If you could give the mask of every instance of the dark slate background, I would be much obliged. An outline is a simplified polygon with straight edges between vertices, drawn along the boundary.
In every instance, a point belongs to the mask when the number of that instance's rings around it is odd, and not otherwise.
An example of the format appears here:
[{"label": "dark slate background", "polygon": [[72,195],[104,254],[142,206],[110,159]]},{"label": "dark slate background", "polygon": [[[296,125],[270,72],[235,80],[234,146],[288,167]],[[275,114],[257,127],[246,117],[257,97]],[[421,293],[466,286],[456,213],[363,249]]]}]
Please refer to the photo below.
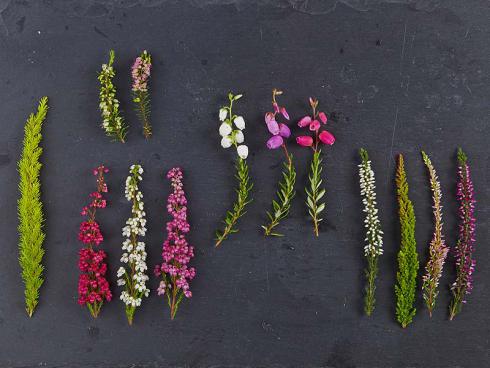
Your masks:
[{"label": "dark slate background", "polygon": [[[488,367],[490,338],[488,222],[489,179],[490,7],[485,0],[212,0],[172,1],[158,0],[82,1],[52,0],[38,1],[0,0],[0,159],[1,187],[0,367],[8,367],[396,367]],[[394,281],[399,240],[393,179],[395,154],[404,152],[417,219],[418,248],[424,264],[432,231],[431,202],[427,176],[419,151],[425,148],[438,170],[444,195],[445,234],[451,247],[456,240],[455,153],[458,145],[464,146],[472,164],[478,207],[475,289],[463,311],[452,323],[447,320],[448,286],[454,277],[452,258],[445,269],[435,315],[430,321],[419,292],[415,322],[403,331],[394,320]],[[183,166],[190,205],[191,239],[197,250],[193,263],[199,273],[192,283],[193,299],[184,302],[174,322],[163,299],[153,293],[137,312],[134,326],[128,328],[115,280],[122,239],[120,229],[130,212],[122,190],[129,165],[139,162],[146,170],[142,187],[147,205],[149,231],[146,239],[151,269],[158,262],[167,218],[163,205],[170,190],[163,174],[173,166]],[[331,118],[330,130],[338,137],[335,145],[325,151],[326,220],[319,238],[314,237],[305,211],[303,188],[310,152],[293,146],[298,169],[298,194],[289,220],[283,223],[284,238],[264,239],[260,229],[280,175],[281,152],[266,150],[264,143],[268,136],[262,118],[270,106],[270,92],[275,86],[286,91],[280,102],[288,107],[294,122],[306,112],[308,96],[316,96]],[[17,261],[16,170],[25,119],[44,94],[50,97],[50,110],[44,130],[42,183],[46,217],[45,280],[38,309],[31,320],[25,315],[22,285]],[[95,183],[90,169],[103,162],[109,167],[110,207],[100,214],[116,299],[105,306],[96,322],[77,303],[77,264],[79,213]],[[217,250],[213,248],[213,233],[233,199],[233,152],[219,148],[217,112],[229,90],[245,95],[236,108],[247,119],[246,139],[251,151],[249,162],[255,186],[254,199],[238,233]],[[358,147],[369,149],[377,177],[377,189],[385,239],[385,254],[381,259],[376,309],[372,319],[362,316],[363,227],[357,175]],[[100,128],[97,73],[112,47],[115,51],[119,97],[131,128],[126,144],[110,143]],[[131,105],[129,67],[136,55],[145,48],[153,54],[152,95],[154,139],[145,142]]]}]

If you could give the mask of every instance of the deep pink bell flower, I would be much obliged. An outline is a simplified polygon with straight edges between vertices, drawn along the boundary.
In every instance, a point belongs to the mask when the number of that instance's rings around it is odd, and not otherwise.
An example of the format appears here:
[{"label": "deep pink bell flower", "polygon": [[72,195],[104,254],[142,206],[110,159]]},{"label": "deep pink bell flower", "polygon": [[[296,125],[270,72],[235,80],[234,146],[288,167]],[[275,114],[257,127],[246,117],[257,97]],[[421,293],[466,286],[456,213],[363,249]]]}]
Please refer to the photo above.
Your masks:
[{"label": "deep pink bell flower", "polygon": [[320,139],[322,143],[329,145],[333,145],[335,141],[335,138],[330,132],[326,131],[322,131],[319,135],[319,139]]},{"label": "deep pink bell flower", "polygon": [[308,126],[309,126],[312,121],[311,117],[309,116],[305,116],[298,122],[298,126],[302,128]]},{"label": "deep pink bell flower", "polygon": [[317,131],[320,127],[320,122],[318,120],[314,120],[310,123],[309,128],[312,131]]},{"label": "deep pink bell flower", "polygon": [[313,138],[309,136],[300,136],[296,138],[296,142],[300,145],[305,147],[309,147],[313,145]]},{"label": "deep pink bell flower", "polygon": [[323,124],[326,124],[327,122],[327,117],[325,113],[324,112],[320,112],[318,115],[320,120]]}]

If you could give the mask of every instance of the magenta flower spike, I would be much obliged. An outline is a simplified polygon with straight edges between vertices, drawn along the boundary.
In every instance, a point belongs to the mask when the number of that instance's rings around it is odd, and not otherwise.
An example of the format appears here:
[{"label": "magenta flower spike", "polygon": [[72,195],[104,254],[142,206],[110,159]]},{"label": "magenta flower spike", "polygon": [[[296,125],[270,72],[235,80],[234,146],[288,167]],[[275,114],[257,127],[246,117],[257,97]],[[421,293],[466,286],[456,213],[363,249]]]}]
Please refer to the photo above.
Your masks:
[{"label": "magenta flower spike", "polygon": [[268,149],[277,149],[282,147],[286,158],[283,164],[284,168],[282,173],[283,177],[278,185],[280,189],[277,192],[277,200],[272,200],[272,205],[273,211],[267,213],[269,220],[268,224],[262,226],[265,235],[268,236],[270,235],[281,236],[281,234],[273,232],[274,228],[279,225],[280,221],[288,216],[292,200],[295,195],[295,191],[294,187],[296,178],[295,168],[293,164],[293,156],[288,152],[287,145],[287,139],[291,136],[291,132],[286,123],[278,123],[277,119],[282,117],[287,120],[290,118],[285,107],[279,105],[277,101],[277,96],[282,95],[282,91],[273,88],[272,95],[272,104],[274,112],[267,112],[265,115],[265,121],[268,131],[273,135],[267,140],[266,145]]},{"label": "magenta flower spike", "polygon": [[474,216],[475,205],[474,190],[466,154],[459,147],[458,152],[458,170],[457,197],[459,204],[459,220],[460,218],[458,240],[454,252],[456,260],[456,279],[451,288],[453,298],[449,308],[450,315],[449,317],[451,321],[457,314],[461,312],[463,305],[466,304],[466,296],[470,294],[473,288],[473,274],[476,263],[473,257],[475,238],[475,234],[476,220]]}]

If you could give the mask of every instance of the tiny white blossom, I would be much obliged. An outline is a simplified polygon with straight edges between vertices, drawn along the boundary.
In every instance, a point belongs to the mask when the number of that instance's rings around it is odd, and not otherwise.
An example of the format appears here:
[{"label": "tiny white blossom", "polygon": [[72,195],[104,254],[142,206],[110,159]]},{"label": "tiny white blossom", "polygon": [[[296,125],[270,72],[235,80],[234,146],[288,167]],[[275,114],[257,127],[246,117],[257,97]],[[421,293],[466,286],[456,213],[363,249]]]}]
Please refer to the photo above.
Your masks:
[{"label": "tiny white blossom", "polygon": [[221,124],[219,128],[219,134],[223,137],[230,135],[232,131],[232,127],[227,123],[225,122]]},{"label": "tiny white blossom", "polygon": [[235,142],[239,144],[243,143],[244,141],[244,135],[242,131],[238,130],[236,131],[235,132]]},{"label": "tiny white blossom", "polygon": [[237,148],[237,152],[240,158],[245,159],[248,157],[248,147],[245,145],[239,145]]},{"label": "tiny white blossom", "polygon": [[230,137],[228,136],[226,136],[222,138],[221,142],[221,146],[224,148],[229,148],[233,143]]},{"label": "tiny white blossom", "polygon": [[236,127],[240,130],[246,129],[245,128],[245,122],[242,116],[238,116],[234,119],[234,123]]},{"label": "tiny white blossom", "polygon": [[221,108],[219,111],[219,117],[220,121],[224,121],[227,118],[228,112],[226,108]]}]

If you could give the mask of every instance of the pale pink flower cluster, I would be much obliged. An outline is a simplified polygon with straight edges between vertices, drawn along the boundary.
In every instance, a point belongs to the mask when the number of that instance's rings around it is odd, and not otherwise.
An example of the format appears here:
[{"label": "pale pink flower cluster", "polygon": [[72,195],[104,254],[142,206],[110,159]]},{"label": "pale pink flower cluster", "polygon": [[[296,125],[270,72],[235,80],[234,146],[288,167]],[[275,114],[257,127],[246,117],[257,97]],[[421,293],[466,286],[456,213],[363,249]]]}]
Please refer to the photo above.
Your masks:
[{"label": "pale pink flower cluster", "polygon": [[149,55],[146,50],[140,56],[136,58],[131,69],[132,81],[133,79],[132,90],[135,92],[147,92],[148,88],[148,80],[150,76],[151,66],[151,59]]}]

